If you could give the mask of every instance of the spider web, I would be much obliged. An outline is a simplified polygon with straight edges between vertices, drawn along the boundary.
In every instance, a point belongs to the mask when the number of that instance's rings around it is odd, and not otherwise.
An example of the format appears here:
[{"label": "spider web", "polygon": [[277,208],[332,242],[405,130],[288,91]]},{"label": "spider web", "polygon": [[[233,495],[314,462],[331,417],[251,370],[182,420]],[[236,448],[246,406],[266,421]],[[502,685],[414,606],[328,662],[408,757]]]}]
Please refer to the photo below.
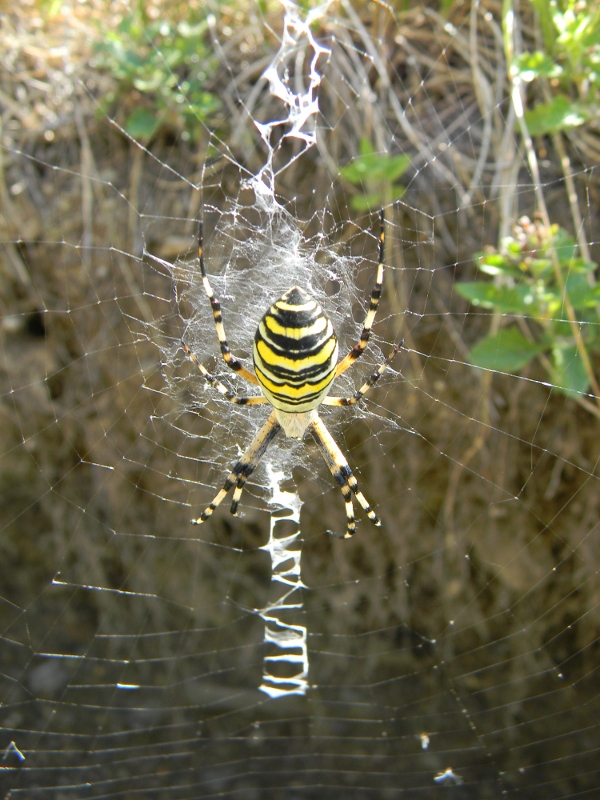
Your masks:
[{"label": "spider web", "polygon": [[[112,30],[123,48],[129,5],[95,3],[79,7],[26,5],[3,19],[2,156],[3,249],[1,406],[0,785],[4,797],[108,798],[351,797],[596,797],[599,787],[598,399],[593,391],[558,392],[539,358],[522,370],[474,369],[469,352],[484,335],[513,323],[513,315],[466,303],[456,286],[475,277],[474,254],[508,234],[519,216],[541,211],[575,235],[586,258],[595,258],[595,134],[529,144],[519,127],[522,87],[508,85],[499,8],[492,4],[460,5],[446,12],[344,2],[304,9],[287,2],[230,8],[216,3],[169,7],[187,25],[199,24],[206,50],[196,58],[206,90],[219,102],[203,118],[188,74],[176,71],[170,39],[142,32],[136,42],[182,108],[160,107],[162,126],[149,135],[135,107],[148,108],[147,86],[111,103],[116,78],[88,48]],[[241,395],[256,391],[223,365],[197,259],[197,219],[204,218],[205,261],[234,354],[248,365],[256,324],[272,300],[296,283],[316,297],[332,320],[344,354],[359,337],[377,265],[378,207],[359,212],[356,197],[377,196],[387,215],[384,293],[368,350],[333,390],[340,395],[354,392],[402,336],[405,347],[365,400],[350,409],[325,409],[322,414],[384,526],[374,529],[363,515],[354,539],[340,542],[324,532],[344,529],[343,499],[313,444],[276,438],[242,496],[243,517],[230,517],[226,501],[204,526],[191,526],[266,418],[266,407],[234,407],[208,386],[182,350],[182,338],[205,367]],[[372,181],[384,156],[411,156],[401,179]],[[530,9],[523,5],[514,20],[525,51],[536,36]],[[352,183],[345,168],[362,153],[369,166],[362,185]],[[160,3],[146,7],[146,23],[168,17]]]}]

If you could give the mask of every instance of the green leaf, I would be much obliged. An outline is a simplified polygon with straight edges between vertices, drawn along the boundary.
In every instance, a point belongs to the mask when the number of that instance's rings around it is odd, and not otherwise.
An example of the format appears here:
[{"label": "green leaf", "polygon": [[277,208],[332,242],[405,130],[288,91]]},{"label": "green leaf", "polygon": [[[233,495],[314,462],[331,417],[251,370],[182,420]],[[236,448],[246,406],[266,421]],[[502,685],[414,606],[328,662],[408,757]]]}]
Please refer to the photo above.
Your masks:
[{"label": "green leaf", "polygon": [[380,193],[376,192],[367,193],[353,196],[351,199],[351,205],[354,210],[358,212],[365,212],[369,213],[382,207],[382,198]]},{"label": "green leaf", "polygon": [[514,239],[511,237],[504,237],[501,242],[501,250],[506,252],[508,256],[518,262],[522,260],[523,256],[523,243]]},{"label": "green leaf", "polygon": [[533,110],[525,112],[525,119],[530,135],[535,136],[579,126],[586,122],[586,117],[581,106],[571,102],[569,98],[559,93],[549,103],[538,104]]},{"label": "green leaf", "polygon": [[411,156],[405,155],[391,156],[387,153],[374,150],[369,139],[363,137],[359,144],[360,156],[356,157],[348,164],[341,168],[341,176],[356,186],[369,185],[376,183],[384,183],[391,184],[405,172],[411,161]]},{"label": "green leaf", "polygon": [[502,286],[498,287],[492,283],[471,282],[457,284],[456,289],[458,293],[474,305],[496,310],[502,313],[513,313],[525,315],[531,315],[536,313],[535,296],[531,287],[525,284],[514,287]]},{"label": "green leaf", "polygon": [[199,120],[203,120],[208,115],[218,110],[221,104],[217,97],[207,92],[200,92],[195,94],[193,100],[188,102],[186,106],[186,112],[192,114]]},{"label": "green leaf", "polygon": [[600,285],[590,286],[586,275],[579,273],[572,273],[566,278],[565,285],[566,291],[574,309],[579,310],[587,308],[594,308],[600,305]]},{"label": "green leaf", "polygon": [[537,11],[538,17],[538,24],[540,25],[543,37],[543,42],[546,50],[552,52],[557,33],[552,20],[552,0],[531,0],[531,3]]},{"label": "green leaf", "polygon": [[160,125],[160,118],[145,108],[136,108],[129,116],[126,121],[125,126],[126,131],[134,138],[146,142],[148,142],[156,132]]},{"label": "green leaf", "polygon": [[558,260],[562,263],[567,262],[575,258],[578,251],[578,247],[574,238],[562,228],[558,228],[553,232],[552,241]]},{"label": "green leaf", "polygon": [[518,269],[503,255],[497,252],[491,253],[481,253],[477,255],[477,265],[480,270],[486,274],[495,276],[500,274],[509,275],[514,275],[518,273]]},{"label": "green leaf", "polygon": [[564,320],[568,317],[565,308],[565,291],[573,308],[578,311],[582,311],[586,309],[597,309],[600,305],[600,285],[590,286],[585,274],[575,272],[565,277],[565,290],[560,290],[556,284],[552,287],[546,286],[540,293],[540,299],[546,306],[546,314],[557,320]]},{"label": "green leaf", "polygon": [[150,72],[133,80],[133,86],[139,91],[143,93],[151,93],[164,86],[165,76],[158,71]]},{"label": "green leaf", "polygon": [[552,275],[553,267],[551,260],[547,258],[532,258],[527,261],[527,267],[532,276],[536,278],[542,278],[550,280]]},{"label": "green leaf", "polygon": [[496,334],[485,337],[472,348],[469,357],[472,364],[482,368],[507,372],[517,372],[521,369],[532,359],[546,349],[547,344],[531,342],[523,336],[516,327],[512,326],[501,330]]},{"label": "green leaf", "polygon": [[380,167],[382,180],[384,179],[391,183],[392,183],[402,176],[406,171],[411,162],[411,157],[408,155],[403,155],[393,156],[386,155],[382,161]]},{"label": "green leaf", "polygon": [[368,178],[371,172],[373,165],[378,158],[371,145],[369,139],[364,138],[359,141],[359,151],[361,155],[355,158],[346,165],[341,168],[340,172],[343,178],[355,185],[362,185]]},{"label": "green leaf", "polygon": [[553,383],[559,391],[569,396],[577,396],[587,391],[589,386],[589,380],[583,363],[575,345],[566,347],[555,346],[552,351],[552,357],[553,371],[551,377]]},{"label": "green leaf", "polygon": [[541,51],[535,51],[533,52],[526,52],[517,57],[514,63],[514,67],[516,72],[524,82],[530,82],[541,76],[550,78],[557,77],[563,72],[562,68],[548,55]]},{"label": "green leaf", "polygon": [[597,266],[594,262],[590,262],[586,261],[582,258],[572,258],[568,263],[568,268],[570,272],[587,273],[593,272]]}]

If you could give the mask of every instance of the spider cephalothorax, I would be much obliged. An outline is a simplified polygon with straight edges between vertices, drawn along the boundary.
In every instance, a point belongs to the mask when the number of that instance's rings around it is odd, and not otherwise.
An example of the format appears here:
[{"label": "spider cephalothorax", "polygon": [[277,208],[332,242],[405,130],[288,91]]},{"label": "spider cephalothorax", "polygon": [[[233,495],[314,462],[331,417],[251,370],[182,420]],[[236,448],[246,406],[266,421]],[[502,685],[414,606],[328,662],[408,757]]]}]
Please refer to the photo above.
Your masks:
[{"label": "spider cephalothorax", "polygon": [[319,405],[342,406],[352,405],[362,398],[387,367],[402,345],[398,343],[373,375],[351,397],[332,397],[327,394],[334,379],[348,369],[366,348],[380,298],[383,279],[384,241],[384,217],[382,211],[377,275],[360,340],[338,364],[338,343],[332,324],[318,303],[299,287],[293,286],[265,312],[256,331],[253,348],[254,374],[245,368],[230,352],[224,329],[220,304],[213,292],[206,273],[202,249],[202,231],[199,237],[199,257],[204,289],[211,303],[217,334],[223,357],[227,365],[247,380],[261,388],[262,395],[242,397],[236,395],[207,371],[184,342],[183,347],[209,384],[232,402],[241,405],[269,403],[273,411],[245,453],[234,466],[223,487],[210,504],[193,523],[200,524],[209,518],[235,484],[231,510],[235,515],[246,480],[256,467],[275,435],[282,429],[287,437],[301,439],[307,430],[319,446],[326,462],[344,497],[347,520],[346,538],[352,536],[356,528],[352,499],[353,494],[375,526],[381,523],[361,492],[345,458],[320,418],[317,409]]}]

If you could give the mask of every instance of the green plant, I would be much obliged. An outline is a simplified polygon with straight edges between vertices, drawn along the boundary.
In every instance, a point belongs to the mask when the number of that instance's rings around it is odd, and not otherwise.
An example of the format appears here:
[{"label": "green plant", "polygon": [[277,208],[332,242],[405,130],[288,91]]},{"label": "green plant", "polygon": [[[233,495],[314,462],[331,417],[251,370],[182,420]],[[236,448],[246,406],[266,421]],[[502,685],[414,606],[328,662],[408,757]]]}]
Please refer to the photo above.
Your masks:
[{"label": "green plant", "polygon": [[358,145],[360,154],[340,170],[341,176],[351,184],[361,189],[363,193],[354,195],[351,199],[351,205],[354,210],[360,212],[366,212],[381,208],[402,197],[405,190],[403,186],[395,186],[394,182],[403,175],[410,164],[411,160],[410,156],[404,155],[392,156],[385,152],[375,151],[369,139],[363,137]]},{"label": "green plant", "polygon": [[537,79],[549,79],[553,88],[552,97],[546,102],[541,102],[525,113],[525,120],[530,136],[541,135],[579,126],[588,120],[597,117],[597,100],[600,87],[600,4],[598,0],[582,2],[582,0],[532,0],[532,4],[538,12],[546,51],[525,52],[516,57],[512,65],[513,74],[527,84]]},{"label": "green plant", "polygon": [[[202,122],[219,108],[219,100],[204,88],[214,69],[214,62],[205,43],[208,20],[150,20],[145,12],[143,3],[137,3],[135,10],[123,17],[116,29],[103,32],[101,42],[96,45],[95,65],[110,72],[118,82],[118,88],[104,99],[102,112],[106,113],[117,104],[125,110],[124,128],[133,138],[148,142],[162,126],[170,126],[182,131],[186,138],[197,139],[200,134]],[[132,97],[132,89],[139,95]]]},{"label": "green plant", "polygon": [[[594,284],[593,275],[596,265],[579,257],[575,240],[555,224],[549,228],[523,217],[514,228],[513,235],[505,239],[498,250],[492,249],[477,256],[477,266],[483,273],[495,277],[493,282],[467,282],[456,285],[458,293],[473,304],[514,318],[515,322],[483,338],[470,351],[470,360],[475,366],[516,373],[538,356],[552,384],[564,394],[578,397],[590,388],[590,375],[581,354],[581,346],[591,353],[600,353],[600,287]],[[575,313],[580,342],[575,335],[572,322],[564,310],[568,301]]]}]

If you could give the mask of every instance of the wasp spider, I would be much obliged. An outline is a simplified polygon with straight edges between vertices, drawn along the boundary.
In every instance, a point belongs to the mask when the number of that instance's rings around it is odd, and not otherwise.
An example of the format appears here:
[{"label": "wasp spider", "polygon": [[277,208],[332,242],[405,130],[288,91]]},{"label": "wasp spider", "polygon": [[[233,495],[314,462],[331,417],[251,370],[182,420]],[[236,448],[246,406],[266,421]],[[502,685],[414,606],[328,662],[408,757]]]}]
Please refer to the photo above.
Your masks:
[{"label": "wasp spider", "polygon": [[352,498],[353,493],[373,525],[380,526],[381,522],[360,490],[347,461],[319,416],[317,409],[319,405],[350,406],[360,400],[375,383],[404,343],[396,344],[388,357],[351,397],[333,397],[328,395],[333,380],[344,372],[359,358],[366,348],[381,295],[384,267],[384,216],[382,210],[377,275],[360,339],[338,364],[338,343],[332,324],[318,303],[297,286],[291,288],[267,310],[260,322],[254,338],[253,357],[255,374],[244,367],[230,351],[224,328],[220,303],[213,292],[206,273],[203,256],[202,227],[199,236],[199,259],[204,290],[211,304],[222,356],[228,367],[262,390],[262,394],[255,396],[238,396],[207,371],[187,345],[182,342],[185,352],[198,368],[208,383],[230,401],[239,405],[271,404],[273,411],[244,454],[233,467],[223,487],[210,504],[192,524],[200,524],[207,520],[235,485],[230,512],[235,516],[245,483],[258,464],[274,437],[282,429],[287,437],[301,439],[307,430],[317,444],[344,498],[347,521],[345,539],[354,535],[356,527]]}]

